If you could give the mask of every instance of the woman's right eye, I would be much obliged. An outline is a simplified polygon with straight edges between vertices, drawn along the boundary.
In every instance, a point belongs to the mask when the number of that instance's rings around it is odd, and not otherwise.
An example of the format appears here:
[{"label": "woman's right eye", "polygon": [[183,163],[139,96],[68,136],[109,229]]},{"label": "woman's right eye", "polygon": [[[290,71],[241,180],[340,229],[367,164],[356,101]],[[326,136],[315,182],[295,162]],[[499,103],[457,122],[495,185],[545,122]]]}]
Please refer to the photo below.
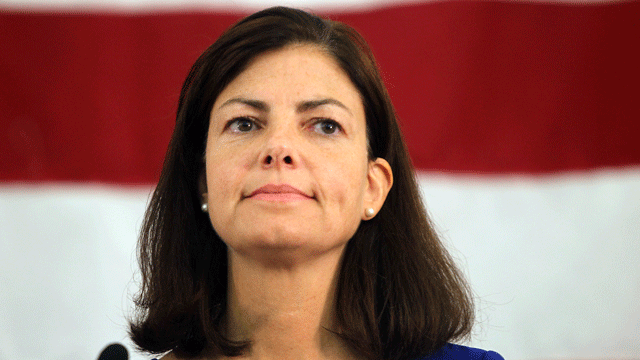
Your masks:
[{"label": "woman's right eye", "polygon": [[241,118],[236,118],[228,122],[226,127],[233,132],[249,132],[259,128],[255,121],[249,118],[245,117],[239,117]]}]

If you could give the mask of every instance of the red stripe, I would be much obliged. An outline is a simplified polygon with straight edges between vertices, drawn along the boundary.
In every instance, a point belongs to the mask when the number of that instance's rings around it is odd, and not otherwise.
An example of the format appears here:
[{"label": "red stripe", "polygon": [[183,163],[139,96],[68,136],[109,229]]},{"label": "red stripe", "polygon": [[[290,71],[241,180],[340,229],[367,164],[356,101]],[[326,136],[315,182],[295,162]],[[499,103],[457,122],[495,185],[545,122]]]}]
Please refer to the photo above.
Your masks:
[{"label": "red stripe", "polygon": [[[421,169],[469,172],[534,173],[640,164],[640,85],[640,1],[590,6],[560,5],[511,2],[462,2],[454,1],[388,8],[362,13],[330,15],[355,26],[370,41],[399,114],[415,165]],[[240,16],[211,13],[136,15],[93,14],[85,15],[4,13],[0,14],[0,181],[101,181],[121,183],[151,183],[156,181],[172,128],[178,92],[190,64],[226,28]]]}]

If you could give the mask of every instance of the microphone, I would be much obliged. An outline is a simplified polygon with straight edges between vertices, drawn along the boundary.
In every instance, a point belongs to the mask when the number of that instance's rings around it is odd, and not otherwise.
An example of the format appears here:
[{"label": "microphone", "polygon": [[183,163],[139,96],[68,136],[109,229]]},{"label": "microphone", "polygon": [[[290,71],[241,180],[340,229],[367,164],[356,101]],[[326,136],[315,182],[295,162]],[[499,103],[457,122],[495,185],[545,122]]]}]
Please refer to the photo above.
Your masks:
[{"label": "microphone", "polygon": [[128,360],[129,357],[127,349],[122,345],[118,343],[112,343],[104,348],[100,354],[98,360]]}]

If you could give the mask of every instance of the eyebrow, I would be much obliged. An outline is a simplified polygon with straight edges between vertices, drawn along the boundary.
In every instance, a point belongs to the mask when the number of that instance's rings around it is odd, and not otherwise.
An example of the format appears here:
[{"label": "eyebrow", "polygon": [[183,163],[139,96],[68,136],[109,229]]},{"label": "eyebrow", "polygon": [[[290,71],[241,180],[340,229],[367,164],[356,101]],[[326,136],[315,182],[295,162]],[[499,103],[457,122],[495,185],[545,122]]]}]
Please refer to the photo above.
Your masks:
[{"label": "eyebrow", "polygon": [[331,98],[324,99],[316,100],[303,101],[297,104],[297,112],[301,113],[312,110],[318,107],[326,105],[334,105],[339,107],[347,111],[351,115],[353,114],[348,107],[341,102],[335,99]]},{"label": "eyebrow", "polygon": [[[297,104],[296,109],[297,113],[301,113],[312,110],[321,106],[328,105],[335,105],[347,111],[352,116],[352,112],[348,107],[338,100],[331,98],[325,98],[325,99],[302,101]],[[270,109],[266,102],[258,100],[248,99],[240,97],[236,97],[226,101],[218,108],[222,108],[232,104],[243,104],[262,112],[268,112]]]},{"label": "eyebrow", "polygon": [[262,112],[269,112],[269,106],[265,102],[258,100],[254,100],[238,97],[237,98],[233,98],[226,101],[218,108],[222,108],[234,104],[243,104],[251,107]]}]

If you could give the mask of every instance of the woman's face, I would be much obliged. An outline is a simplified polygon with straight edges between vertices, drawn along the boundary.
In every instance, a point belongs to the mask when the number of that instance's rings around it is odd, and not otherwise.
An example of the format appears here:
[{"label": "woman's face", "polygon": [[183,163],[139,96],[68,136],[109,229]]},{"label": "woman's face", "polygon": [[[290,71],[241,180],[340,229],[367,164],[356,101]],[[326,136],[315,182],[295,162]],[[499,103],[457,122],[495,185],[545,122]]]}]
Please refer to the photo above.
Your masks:
[{"label": "woman's face", "polygon": [[361,96],[348,77],[333,59],[313,45],[297,45],[260,55],[220,93],[212,108],[206,150],[206,199],[212,225],[224,242],[236,252],[248,255],[277,251],[306,256],[341,249],[356,231],[370,201],[372,165],[376,162],[368,161],[365,116]]}]

